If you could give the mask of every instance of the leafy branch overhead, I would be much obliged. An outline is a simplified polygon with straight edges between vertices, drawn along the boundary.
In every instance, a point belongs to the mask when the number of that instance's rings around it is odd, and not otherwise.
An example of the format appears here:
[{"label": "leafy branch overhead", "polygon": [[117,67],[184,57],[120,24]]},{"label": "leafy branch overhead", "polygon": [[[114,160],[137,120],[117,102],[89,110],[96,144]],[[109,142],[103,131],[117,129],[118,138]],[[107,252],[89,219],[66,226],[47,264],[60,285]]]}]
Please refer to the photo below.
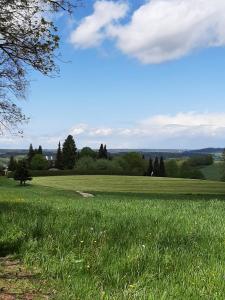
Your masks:
[{"label": "leafy branch overhead", "polygon": [[0,0],[0,130],[2,133],[6,129],[15,128],[16,125],[24,122],[26,118],[18,107],[13,102],[15,98],[25,98],[26,90],[29,83],[27,76],[28,69],[32,69],[38,71],[45,75],[55,74],[58,70],[55,61],[55,51],[59,46],[59,37],[56,26],[49,16],[63,10],[71,14],[73,8],[82,2],[78,0],[60,0],[56,1],[50,0]]}]

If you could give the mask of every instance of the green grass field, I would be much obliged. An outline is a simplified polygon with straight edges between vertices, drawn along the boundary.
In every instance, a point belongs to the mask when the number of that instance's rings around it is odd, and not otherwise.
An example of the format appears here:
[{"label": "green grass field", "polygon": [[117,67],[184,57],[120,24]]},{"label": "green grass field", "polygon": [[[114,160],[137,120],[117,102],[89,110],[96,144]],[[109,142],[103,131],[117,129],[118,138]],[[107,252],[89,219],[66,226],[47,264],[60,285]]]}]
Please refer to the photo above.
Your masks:
[{"label": "green grass field", "polygon": [[[167,180],[138,177],[67,176],[63,177],[36,178],[33,184],[24,188],[19,187],[12,180],[0,179],[0,255],[16,254],[28,267],[40,270],[46,286],[55,290],[54,299],[90,300],[113,300],[192,299],[224,299],[225,289],[225,225],[224,221],[225,209],[225,183],[187,180]],[[95,192],[95,198],[83,198],[77,194],[76,190]]]},{"label": "green grass field", "polygon": [[164,178],[136,176],[104,176],[101,175],[97,176],[56,176],[35,178],[34,183],[38,185],[51,187],[59,189],[64,189],[74,191],[105,192],[117,192],[140,193],[161,193],[184,194],[225,194],[225,183],[221,182],[198,180],[182,179]]}]

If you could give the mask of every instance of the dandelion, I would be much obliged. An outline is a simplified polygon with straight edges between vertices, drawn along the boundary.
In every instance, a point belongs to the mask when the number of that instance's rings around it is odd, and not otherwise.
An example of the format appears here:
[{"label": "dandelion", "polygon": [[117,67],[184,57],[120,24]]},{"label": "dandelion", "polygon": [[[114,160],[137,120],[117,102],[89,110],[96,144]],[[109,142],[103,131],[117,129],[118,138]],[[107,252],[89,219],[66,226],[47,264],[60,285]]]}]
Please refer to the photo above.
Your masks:
[{"label": "dandelion", "polygon": [[81,242],[80,240],[80,243],[84,243],[83,239]]}]

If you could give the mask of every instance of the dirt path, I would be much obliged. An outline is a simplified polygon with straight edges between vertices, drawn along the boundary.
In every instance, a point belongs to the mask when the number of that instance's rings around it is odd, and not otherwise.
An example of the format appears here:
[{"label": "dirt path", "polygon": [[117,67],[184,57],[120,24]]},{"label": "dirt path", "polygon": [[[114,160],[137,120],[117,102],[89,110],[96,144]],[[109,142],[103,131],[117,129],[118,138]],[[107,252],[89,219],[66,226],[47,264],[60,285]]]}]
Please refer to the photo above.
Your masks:
[{"label": "dirt path", "polygon": [[0,300],[31,300],[41,300],[54,299],[54,294],[47,294],[43,292],[44,282],[40,280],[37,273],[35,274],[29,271],[23,266],[19,260],[15,260],[10,256],[5,257],[0,257]]},{"label": "dirt path", "polygon": [[94,197],[94,195],[89,193],[85,193],[80,191],[75,191],[83,197],[86,198],[90,198]]}]

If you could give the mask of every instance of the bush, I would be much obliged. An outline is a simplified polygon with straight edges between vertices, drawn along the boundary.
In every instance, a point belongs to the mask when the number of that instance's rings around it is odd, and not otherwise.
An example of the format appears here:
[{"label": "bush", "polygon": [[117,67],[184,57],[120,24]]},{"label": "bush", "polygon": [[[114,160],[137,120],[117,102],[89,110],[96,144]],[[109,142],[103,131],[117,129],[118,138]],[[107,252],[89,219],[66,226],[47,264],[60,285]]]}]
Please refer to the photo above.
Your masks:
[{"label": "bush", "polygon": [[212,165],[213,163],[213,157],[210,153],[209,155],[202,155],[194,156],[188,159],[188,163],[192,166],[197,166]]},{"label": "bush", "polygon": [[49,164],[45,157],[41,154],[35,154],[31,161],[31,162],[30,166],[32,170],[44,170],[48,169],[49,165]]},{"label": "bush", "polygon": [[179,176],[179,168],[176,160],[174,159],[170,159],[166,161],[165,162],[166,173],[167,177],[178,178]]},{"label": "bush", "polygon": [[186,161],[181,165],[180,170],[180,177],[182,178],[199,179],[204,179],[204,175],[203,174],[200,170],[193,167],[187,162],[189,161]]},{"label": "bush", "polygon": [[89,156],[85,156],[81,158],[80,158],[77,163],[75,170],[78,172],[89,172],[90,170],[94,170],[95,168],[95,163],[94,159]]},{"label": "bush", "polygon": [[148,166],[147,161],[145,161],[139,153],[134,152],[130,152],[119,158],[119,162],[124,172],[130,175],[143,175],[146,173],[147,167]]}]

